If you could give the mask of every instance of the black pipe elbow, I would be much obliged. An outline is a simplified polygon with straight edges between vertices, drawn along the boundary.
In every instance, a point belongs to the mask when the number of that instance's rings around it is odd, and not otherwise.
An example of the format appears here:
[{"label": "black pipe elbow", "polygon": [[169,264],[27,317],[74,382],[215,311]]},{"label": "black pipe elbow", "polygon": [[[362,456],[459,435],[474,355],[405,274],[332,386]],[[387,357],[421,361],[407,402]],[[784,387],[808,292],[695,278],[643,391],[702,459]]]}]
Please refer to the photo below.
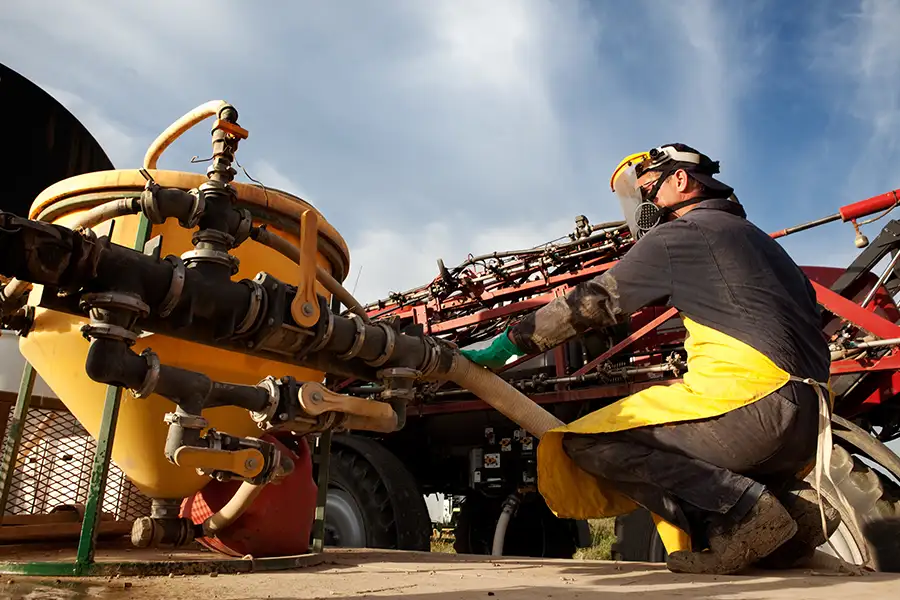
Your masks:
[{"label": "black pipe elbow", "polygon": [[119,386],[130,389],[140,389],[146,377],[148,368],[146,360],[133,352],[124,341],[104,338],[97,338],[91,342],[85,365],[85,371],[92,380],[109,385]]}]

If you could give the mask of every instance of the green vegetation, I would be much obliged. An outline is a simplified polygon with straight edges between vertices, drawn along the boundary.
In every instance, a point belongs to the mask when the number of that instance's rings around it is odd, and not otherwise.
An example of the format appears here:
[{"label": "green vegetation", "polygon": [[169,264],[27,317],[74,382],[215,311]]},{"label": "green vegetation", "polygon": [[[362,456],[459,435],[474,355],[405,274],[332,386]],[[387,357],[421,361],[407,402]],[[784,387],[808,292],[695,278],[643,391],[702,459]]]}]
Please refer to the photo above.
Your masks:
[{"label": "green vegetation", "polygon": [[[592,545],[586,548],[578,549],[573,558],[579,560],[611,560],[611,546],[615,540],[614,525],[614,517],[589,521]],[[454,539],[451,532],[441,531],[436,530],[432,536],[431,545],[431,551],[438,553],[454,553],[453,546]]]}]

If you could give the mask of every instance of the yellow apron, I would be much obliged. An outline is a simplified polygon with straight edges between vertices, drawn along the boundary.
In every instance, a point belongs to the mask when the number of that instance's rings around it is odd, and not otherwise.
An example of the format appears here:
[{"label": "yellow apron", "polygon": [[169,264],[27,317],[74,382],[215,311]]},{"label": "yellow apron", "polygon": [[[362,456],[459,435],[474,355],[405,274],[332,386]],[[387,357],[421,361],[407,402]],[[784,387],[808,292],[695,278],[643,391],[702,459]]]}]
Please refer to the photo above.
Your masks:
[{"label": "yellow apron", "polygon": [[[683,317],[688,334],[685,344],[688,369],[681,383],[650,387],[589,414],[573,422],[547,432],[537,446],[538,488],[550,508],[559,518],[586,519],[615,516],[628,513],[638,507],[630,499],[610,488],[603,488],[594,476],[580,469],[566,454],[562,446],[563,435],[568,432],[585,434],[617,432],[644,426],[674,423],[714,417],[757,401],[782,387],[792,376],[778,367],[766,356],[739,340]],[[653,515],[661,534],[664,528],[660,519]],[[683,546],[686,538],[682,535],[676,545]],[[664,537],[666,548],[672,552],[671,544]]]}]

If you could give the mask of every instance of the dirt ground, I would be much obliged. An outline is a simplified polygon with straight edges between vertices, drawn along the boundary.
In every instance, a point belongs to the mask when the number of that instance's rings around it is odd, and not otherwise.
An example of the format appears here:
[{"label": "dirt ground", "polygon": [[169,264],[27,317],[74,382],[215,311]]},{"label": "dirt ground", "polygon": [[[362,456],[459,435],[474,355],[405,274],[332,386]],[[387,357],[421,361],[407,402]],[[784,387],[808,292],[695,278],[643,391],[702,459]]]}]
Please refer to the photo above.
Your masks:
[{"label": "dirt ground", "polygon": [[780,572],[761,572],[738,576],[692,576],[671,574],[661,565],[596,561],[551,561],[507,558],[498,560],[482,557],[396,552],[335,550],[305,562],[303,568],[291,571],[178,576],[40,580],[13,576],[0,580],[0,597],[15,600],[77,600],[93,598],[100,600],[149,599],[230,600],[285,600],[291,598],[311,598],[328,599],[392,597],[414,600],[462,600],[487,598],[524,600],[547,598],[562,600],[631,596],[643,600],[658,600],[682,597],[698,599],[883,599],[900,597],[900,574],[868,574],[852,576],[810,569]]}]

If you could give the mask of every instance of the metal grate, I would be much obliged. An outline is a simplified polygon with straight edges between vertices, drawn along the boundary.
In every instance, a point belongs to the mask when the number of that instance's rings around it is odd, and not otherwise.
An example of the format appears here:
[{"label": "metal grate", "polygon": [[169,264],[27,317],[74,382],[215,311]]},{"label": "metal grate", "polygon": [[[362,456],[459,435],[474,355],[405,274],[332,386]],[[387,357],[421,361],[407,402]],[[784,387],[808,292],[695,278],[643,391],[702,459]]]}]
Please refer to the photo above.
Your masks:
[{"label": "metal grate", "polygon": [[[44,514],[61,505],[85,504],[87,497],[96,442],[69,412],[31,407],[26,419],[19,451],[14,467],[8,501],[3,509],[5,514]],[[101,510],[119,520],[131,520],[150,514],[150,499],[142,494],[115,464],[111,461]]]}]

